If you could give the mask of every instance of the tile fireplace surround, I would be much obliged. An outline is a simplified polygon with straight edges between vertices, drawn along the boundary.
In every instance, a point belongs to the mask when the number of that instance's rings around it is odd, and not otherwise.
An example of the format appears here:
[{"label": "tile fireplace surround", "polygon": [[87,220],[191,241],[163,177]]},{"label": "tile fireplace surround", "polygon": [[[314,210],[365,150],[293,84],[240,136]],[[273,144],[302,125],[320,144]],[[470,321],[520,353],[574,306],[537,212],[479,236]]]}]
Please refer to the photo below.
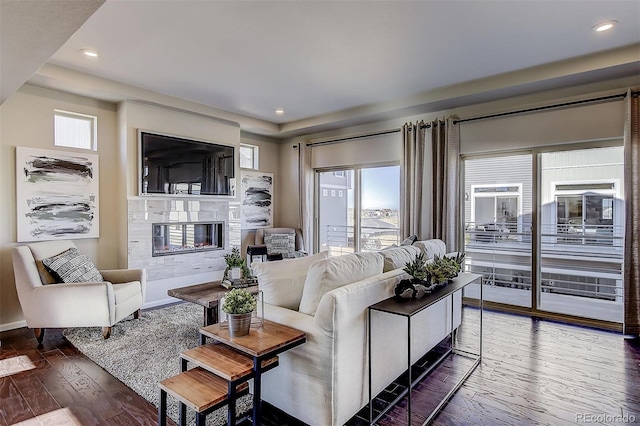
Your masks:
[{"label": "tile fireplace surround", "polygon": [[[149,281],[171,278],[210,272],[224,271],[226,265],[223,256],[229,252],[231,247],[240,245],[240,207],[239,202],[213,199],[186,200],[137,198],[128,200],[128,268],[145,268],[147,272],[147,277]],[[168,256],[152,256],[153,237],[152,232],[153,224],[162,223],[184,223],[187,222],[224,222],[224,250],[219,250],[191,252]]]}]

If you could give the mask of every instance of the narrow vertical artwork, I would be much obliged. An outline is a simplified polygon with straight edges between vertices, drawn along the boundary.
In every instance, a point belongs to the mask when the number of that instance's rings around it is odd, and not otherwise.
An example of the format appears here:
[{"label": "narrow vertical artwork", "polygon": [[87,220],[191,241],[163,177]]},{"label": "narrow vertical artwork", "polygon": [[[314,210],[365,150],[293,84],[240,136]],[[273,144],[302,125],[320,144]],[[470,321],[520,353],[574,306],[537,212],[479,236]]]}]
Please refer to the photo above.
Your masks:
[{"label": "narrow vertical artwork", "polygon": [[16,147],[16,194],[17,216],[17,242],[45,240],[91,238],[99,238],[98,189],[98,156],[94,154],[77,153],[20,147]]},{"label": "narrow vertical artwork", "polygon": [[247,171],[243,171],[241,179],[241,225],[242,229],[251,229],[273,227],[273,174],[260,172]]}]

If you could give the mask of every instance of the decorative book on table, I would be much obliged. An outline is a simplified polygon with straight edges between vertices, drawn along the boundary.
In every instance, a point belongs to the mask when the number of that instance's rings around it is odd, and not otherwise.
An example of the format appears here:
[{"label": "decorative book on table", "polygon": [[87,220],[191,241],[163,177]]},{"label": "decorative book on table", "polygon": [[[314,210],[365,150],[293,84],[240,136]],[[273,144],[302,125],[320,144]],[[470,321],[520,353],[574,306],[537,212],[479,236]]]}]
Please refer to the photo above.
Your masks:
[{"label": "decorative book on table", "polygon": [[247,278],[231,279],[226,279],[222,281],[222,286],[228,289],[235,288],[245,288],[250,286],[257,285],[258,282],[256,277],[251,277]]}]

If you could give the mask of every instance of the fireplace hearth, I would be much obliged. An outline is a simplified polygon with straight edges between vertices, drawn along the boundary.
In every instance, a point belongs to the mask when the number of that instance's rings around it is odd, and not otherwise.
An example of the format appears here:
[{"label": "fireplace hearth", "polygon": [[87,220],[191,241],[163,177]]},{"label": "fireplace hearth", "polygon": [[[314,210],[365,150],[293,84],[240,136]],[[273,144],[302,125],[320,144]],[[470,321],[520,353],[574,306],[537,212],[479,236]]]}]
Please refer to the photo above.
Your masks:
[{"label": "fireplace hearth", "polygon": [[224,232],[225,226],[224,222],[175,222],[173,223],[156,223],[152,224],[152,256],[163,256],[214,250],[224,250]]}]

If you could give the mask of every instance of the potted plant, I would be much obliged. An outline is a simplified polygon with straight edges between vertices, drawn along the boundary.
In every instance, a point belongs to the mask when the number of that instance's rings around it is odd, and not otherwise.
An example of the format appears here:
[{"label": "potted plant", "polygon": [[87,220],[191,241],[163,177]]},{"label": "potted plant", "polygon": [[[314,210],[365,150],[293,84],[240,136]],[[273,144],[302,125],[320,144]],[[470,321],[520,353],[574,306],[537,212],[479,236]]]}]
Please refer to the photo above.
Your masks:
[{"label": "potted plant", "polygon": [[394,289],[394,293],[398,298],[402,298],[404,293],[408,290],[411,290],[411,298],[414,299],[418,296],[418,291],[422,286],[424,289],[424,281],[427,277],[427,272],[425,267],[426,261],[424,253],[420,253],[412,262],[407,262],[403,270],[412,277],[410,280],[404,279],[399,282]]},{"label": "potted plant", "polygon": [[405,264],[403,270],[413,277],[412,281],[414,284],[418,284],[422,282],[426,277],[427,272],[425,266],[426,261],[424,252],[422,252],[416,256],[413,262],[409,262]]},{"label": "potted plant", "polygon": [[426,263],[425,268],[432,284],[437,285],[445,285],[448,281],[457,276],[462,269],[462,265],[464,261],[465,253],[459,253],[454,257],[442,256],[444,257],[435,256],[432,262]]},{"label": "potted plant", "polygon": [[255,297],[250,293],[245,290],[239,289],[233,289],[229,292],[225,294],[222,308],[223,312],[227,313],[229,317],[229,327],[230,337],[240,337],[248,334],[251,322],[252,312],[256,309],[257,303]]},{"label": "potted plant", "polygon": [[233,247],[230,254],[223,255],[227,266],[225,270],[223,280],[239,279],[243,278],[247,278],[251,275],[248,267],[247,267],[245,259],[241,257],[239,249],[237,247]]}]

